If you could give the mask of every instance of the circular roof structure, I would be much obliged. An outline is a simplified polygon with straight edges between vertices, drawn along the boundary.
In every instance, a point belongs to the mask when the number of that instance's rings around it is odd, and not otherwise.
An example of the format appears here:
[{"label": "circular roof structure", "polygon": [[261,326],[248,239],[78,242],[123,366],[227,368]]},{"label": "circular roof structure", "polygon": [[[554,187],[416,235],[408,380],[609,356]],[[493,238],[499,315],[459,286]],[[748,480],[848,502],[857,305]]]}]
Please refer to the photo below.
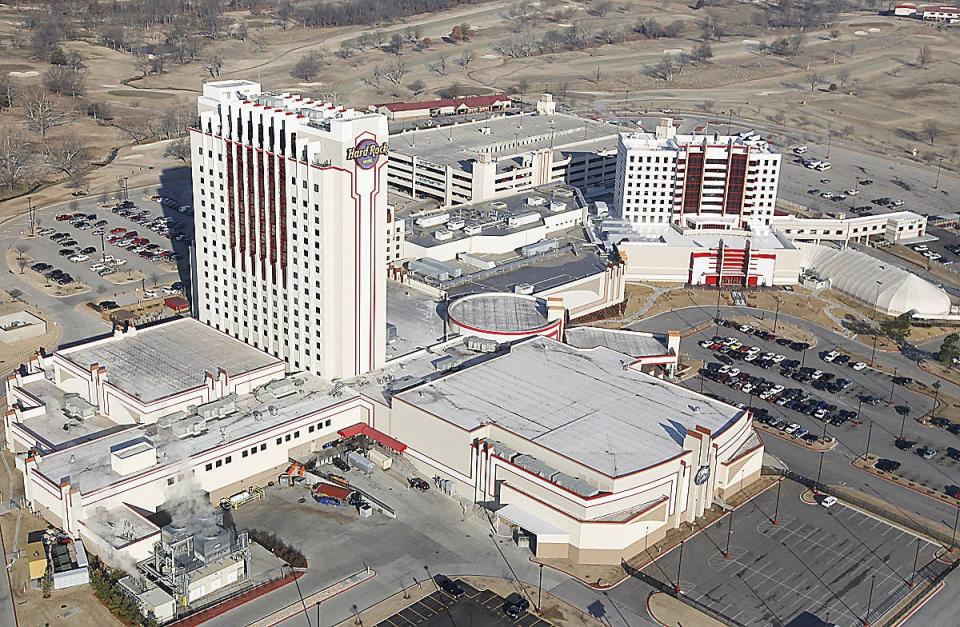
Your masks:
[{"label": "circular roof structure", "polygon": [[832,287],[874,307],[887,315],[896,316],[911,311],[924,315],[933,316],[950,314],[951,300],[944,290],[921,278],[898,267],[852,249],[839,250],[819,245],[809,245],[809,266],[830,280]]},{"label": "circular roof structure", "polygon": [[450,322],[469,332],[487,334],[517,336],[540,334],[556,325],[560,320],[548,321],[546,301],[536,297],[506,292],[467,295],[453,302],[448,307],[448,315]]}]

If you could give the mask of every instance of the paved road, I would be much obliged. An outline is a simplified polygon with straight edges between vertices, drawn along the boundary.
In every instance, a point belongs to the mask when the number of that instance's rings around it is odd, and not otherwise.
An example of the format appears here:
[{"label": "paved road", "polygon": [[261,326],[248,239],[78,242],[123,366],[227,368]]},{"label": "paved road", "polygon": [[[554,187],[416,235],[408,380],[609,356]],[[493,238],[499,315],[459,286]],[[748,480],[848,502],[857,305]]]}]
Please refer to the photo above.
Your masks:
[{"label": "paved road", "polygon": [[8,561],[3,542],[2,537],[0,537],[0,558],[2,561],[4,572],[0,576],[0,625],[9,626],[13,626],[18,625],[13,598],[11,592],[11,585],[9,575],[7,568]]}]

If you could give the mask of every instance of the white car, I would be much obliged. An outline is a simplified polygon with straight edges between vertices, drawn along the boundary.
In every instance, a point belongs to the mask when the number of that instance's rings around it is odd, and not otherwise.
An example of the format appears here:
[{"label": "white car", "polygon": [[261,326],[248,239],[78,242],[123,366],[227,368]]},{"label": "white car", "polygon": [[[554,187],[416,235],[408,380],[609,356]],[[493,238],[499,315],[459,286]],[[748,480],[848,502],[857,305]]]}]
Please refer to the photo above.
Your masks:
[{"label": "white car", "polygon": [[748,349],[748,354],[752,354],[755,355],[759,354],[761,350],[759,347],[753,346]]},{"label": "white car", "polygon": [[699,346],[703,348],[708,349],[714,344],[708,340],[701,340],[698,344]]},{"label": "white car", "polygon": [[717,371],[721,374],[727,374],[731,371],[731,367],[728,365],[724,365]]},{"label": "white car", "polygon": [[738,368],[734,367],[728,371],[728,373],[731,377],[735,377],[739,375],[742,371]]},{"label": "white car", "polygon": [[831,351],[825,355],[824,354],[823,361],[832,363],[840,354],[838,351]]},{"label": "white car", "polygon": [[808,151],[808,147],[806,145],[802,145],[794,148],[793,151],[795,154],[800,155],[804,154]]},{"label": "white car", "polygon": [[784,391],[784,386],[778,384],[774,386],[774,387],[770,389],[770,393],[774,394],[778,394]]},{"label": "white car", "polygon": [[748,362],[752,362],[758,359],[758,354],[756,353],[749,353],[744,357],[744,361]]},{"label": "white car", "polygon": [[863,362],[857,362],[852,365],[852,368],[856,371],[861,371],[866,368],[867,364]]},{"label": "white car", "polygon": [[821,499],[819,504],[823,507],[828,509],[837,503],[839,501],[833,496],[827,495]]},{"label": "white car", "polygon": [[90,270],[94,272],[96,272],[104,268],[106,266],[102,263],[95,263],[90,266]]},{"label": "white car", "polygon": [[773,362],[778,364],[784,361],[785,360],[785,356],[783,355],[777,354],[772,357]]},{"label": "white car", "polygon": [[68,257],[69,261],[77,263],[86,261],[90,258],[88,255],[79,254]]},{"label": "white car", "polygon": [[121,258],[117,258],[119,259],[114,259],[112,260],[112,264],[116,266],[121,266],[126,264],[128,260]]},{"label": "white car", "polygon": [[739,327],[739,331],[746,333],[752,331],[753,327],[745,324],[746,325],[742,325]]},{"label": "white car", "polygon": [[146,290],[144,293],[144,298],[150,299],[158,297],[157,296],[157,292],[153,290]]},{"label": "white car", "polygon": [[821,379],[820,378],[824,375],[823,371],[817,370],[816,370],[812,373],[811,377],[815,380]]},{"label": "white car", "polygon": [[750,394],[749,393],[753,390],[755,386],[752,384],[746,384],[742,386],[741,390],[742,392]]},{"label": "white car", "polygon": [[855,189],[849,189],[844,192],[849,196],[855,196],[859,194],[861,190]]},{"label": "white car", "polygon": [[800,429],[800,425],[796,423],[790,423],[784,428],[784,432],[788,434],[790,434]]}]

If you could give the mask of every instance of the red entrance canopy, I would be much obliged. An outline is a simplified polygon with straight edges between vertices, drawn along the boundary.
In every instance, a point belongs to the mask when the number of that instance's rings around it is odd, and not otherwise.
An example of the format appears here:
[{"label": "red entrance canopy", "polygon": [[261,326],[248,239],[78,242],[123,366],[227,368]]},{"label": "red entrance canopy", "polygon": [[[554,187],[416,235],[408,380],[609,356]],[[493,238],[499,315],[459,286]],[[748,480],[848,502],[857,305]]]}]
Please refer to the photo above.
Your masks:
[{"label": "red entrance canopy", "polygon": [[364,423],[358,423],[337,431],[341,437],[346,438],[363,435],[394,451],[401,453],[407,448],[407,445],[387,435]]}]

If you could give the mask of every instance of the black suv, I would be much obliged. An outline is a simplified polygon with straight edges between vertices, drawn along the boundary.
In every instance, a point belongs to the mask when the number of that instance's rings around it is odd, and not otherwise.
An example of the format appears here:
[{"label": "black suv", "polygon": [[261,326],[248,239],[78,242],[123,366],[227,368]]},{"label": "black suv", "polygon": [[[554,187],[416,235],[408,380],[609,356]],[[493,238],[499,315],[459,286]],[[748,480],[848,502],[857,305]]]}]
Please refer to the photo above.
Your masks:
[{"label": "black suv", "polygon": [[456,581],[445,578],[440,583],[440,589],[455,598],[459,598],[465,594],[463,587]]},{"label": "black suv", "polygon": [[529,609],[530,605],[529,601],[525,598],[516,593],[512,593],[505,601],[503,608],[504,613],[511,619],[517,619]]},{"label": "black suv", "polygon": [[351,467],[347,461],[340,457],[333,458],[333,465],[339,469],[344,472],[349,471]]},{"label": "black suv", "polygon": [[882,471],[889,472],[895,472],[901,467],[901,463],[893,460],[880,458],[875,464],[875,468]]}]

